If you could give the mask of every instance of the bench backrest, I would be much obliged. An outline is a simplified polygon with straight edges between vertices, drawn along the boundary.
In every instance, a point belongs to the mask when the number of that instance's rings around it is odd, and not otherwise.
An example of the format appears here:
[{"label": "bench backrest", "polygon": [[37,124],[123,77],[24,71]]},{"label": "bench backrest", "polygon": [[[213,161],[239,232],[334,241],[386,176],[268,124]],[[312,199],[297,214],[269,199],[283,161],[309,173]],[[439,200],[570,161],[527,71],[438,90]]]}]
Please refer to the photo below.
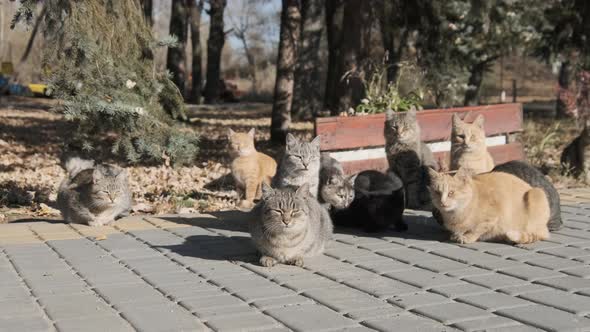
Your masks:
[{"label": "bench backrest", "polygon": [[[448,169],[450,145],[450,137],[452,125],[452,113],[458,113],[466,122],[472,122],[478,114],[482,114],[485,119],[486,142],[496,164],[504,163],[508,161],[524,159],[523,147],[515,138],[516,134],[522,131],[523,120],[521,103],[480,106],[417,111],[417,120],[421,128],[421,140],[427,142],[443,169]],[[383,134],[385,118],[385,114],[348,117],[334,117],[316,118],[315,123],[315,134],[321,136],[321,152],[330,152],[330,155],[341,162],[347,175],[369,169],[385,171],[388,167],[384,146],[385,142]]]}]

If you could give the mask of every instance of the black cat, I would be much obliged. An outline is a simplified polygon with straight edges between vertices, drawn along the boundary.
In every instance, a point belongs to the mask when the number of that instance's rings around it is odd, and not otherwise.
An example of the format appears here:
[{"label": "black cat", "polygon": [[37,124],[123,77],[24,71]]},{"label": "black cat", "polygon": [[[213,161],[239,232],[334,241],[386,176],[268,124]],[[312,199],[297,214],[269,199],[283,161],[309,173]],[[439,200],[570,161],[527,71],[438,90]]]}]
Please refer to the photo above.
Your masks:
[{"label": "black cat", "polygon": [[395,231],[406,231],[408,227],[403,218],[403,214],[405,203],[405,198],[403,184],[399,177],[392,172],[385,174],[371,170],[361,172],[357,176],[354,183],[355,193],[355,198],[347,209],[335,210],[331,213],[333,221],[336,226],[361,227],[365,232],[376,232],[384,230],[393,224]]}]

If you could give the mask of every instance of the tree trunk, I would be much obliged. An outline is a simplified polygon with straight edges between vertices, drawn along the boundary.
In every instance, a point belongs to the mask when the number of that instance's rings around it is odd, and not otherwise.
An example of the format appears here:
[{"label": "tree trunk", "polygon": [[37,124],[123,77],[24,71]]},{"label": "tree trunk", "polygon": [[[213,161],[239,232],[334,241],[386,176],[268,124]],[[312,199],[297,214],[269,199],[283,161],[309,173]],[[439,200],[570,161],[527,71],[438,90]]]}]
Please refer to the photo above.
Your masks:
[{"label": "tree trunk", "polygon": [[387,68],[387,82],[394,82],[397,78],[399,69],[398,65],[402,57],[403,52],[406,46],[409,33],[409,27],[407,27],[406,18],[398,16],[403,10],[402,5],[398,1],[388,0],[382,0],[378,7],[379,13],[378,12],[383,47],[387,54],[386,62]]},{"label": "tree trunk", "polygon": [[24,63],[27,59],[29,55],[31,50],[39,28],[40,24],[45,18],[45,17],[47,10],[47,3],[46,1],[43,5],[42,9],[38,16],[36,17],[34,26],[24,52],[20,60],[20,63]]},{"label": "tree trunk", "polygon": [[170,34],[176,36],[178,39],[178,45],[173,48],[168,48],[167,59],[167,69],[172,73],[172,80],[179,89],[182,95],[185,96],[186,72],[186,58],[185,53],[186,49],[188,25],[188,10],[186,0],[172,0],[172,8],[170,24]]},{"label": "tree trunk", "polygon": [[322,67],[320,55],[320,43],[322,35],[324,23],[324,5],[322,0],[302,0],[302,20],[301,37],[299,43],[297,59],[297,66],[295,74],[295,83],[292,111],[292,115],[298,120],[309,120],[321,111],[322,106],[322,89],[320,79],[320,71]]},{"label": "tree trunk", "polygon": [[206,104],[207,103],[214,103],[219,101],[220,93],[220,78],[221,55],[225,40],[224,23],[224,12],[226,4],[226,0],[211,0],[209,13],[210,17],[210,29],[207,50],[207,63],[206,84],[204,94]]},{"label": "tree trunk", "polygon": [[191,33],[192,55],[192,84],[188,100],[193,103],[199,104],[201,99],[202,81],[202,53],[200,41],[200,32],[201,14],[204,3],[204,0],[200,0],[198,5],[195,0],[189,0],[190,29]]},{"label": "tree trunk", "polygon": [[297,49],[300,36],[301,25],[300,0],[282,0],[282,6],[280,36],[277,65],[277,70],[275,86],[273,106],[271,120],[271,141],[284,143],[291,121],[291,110],[293,94],[294,79],[294,75],[297,57]]},{"label": "tree trunk", "polygon": [[572,68],[571,64],[569,60],[565,60],[560,67],[558,79],[559,91],[558,96],[556,102],[556,108],[555,117],[559,119],[568,118],[568,106],[565,99],[567,99],[568,94],[563,92],[569,91],[571,88],[572,76]]},{"label": "tree trunk", "polygon": [[472,67],[470,72],[470,76],[468,80],[468,85],[469,89],[465,92],[464,106],[474,106],[479,104],[479,99],[480,95],[481,87],[483,80],[487,63],[478,63]]},{"label": "tree trunk", "polygon": [[325,9],[328,47],[328,66],[325,91],[324,94],[324,108],[331,111],[329,112],[333,115],[338,115],[337,106],[332,104],[334,100],[338,84],[340,77],[338,77],[338,65],[341,53],[342,35],[343,24],[344,0],[325,0]]},{"label": "tree trunk", "polygon": [[142,0],[141,2],[144,14],[145,19],[148,26],[152,27],[153,23],[152,15],[153,5],[153,0]]},{"label": "tree trunk", "polygon": [[345,2],[343,20],[345,23],[341,34],[346,37],[342,41],[340,59],[336,76],[338,80],[337,84],[337,88],[332,105],[336,105],[336,114],[346,112],[351,108],[356,107],[364,96],[363,77],[363,62],[367,55],[366,53],[369,47],[367,38],[370,36],[368,32],[370,28],[370,3],[362,0],[349,0]]}]

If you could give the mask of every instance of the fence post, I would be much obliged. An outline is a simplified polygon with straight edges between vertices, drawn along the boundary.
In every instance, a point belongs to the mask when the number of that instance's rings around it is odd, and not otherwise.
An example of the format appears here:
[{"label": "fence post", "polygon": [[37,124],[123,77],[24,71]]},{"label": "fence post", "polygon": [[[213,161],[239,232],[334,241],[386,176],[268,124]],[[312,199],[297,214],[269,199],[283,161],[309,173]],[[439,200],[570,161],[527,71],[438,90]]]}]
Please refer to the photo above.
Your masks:
[{"label": "fence post", "polygon": [[517,84],[516,79],[513,79],[512,82],[512,102],[515,103],[516,103],[517,99]]}]

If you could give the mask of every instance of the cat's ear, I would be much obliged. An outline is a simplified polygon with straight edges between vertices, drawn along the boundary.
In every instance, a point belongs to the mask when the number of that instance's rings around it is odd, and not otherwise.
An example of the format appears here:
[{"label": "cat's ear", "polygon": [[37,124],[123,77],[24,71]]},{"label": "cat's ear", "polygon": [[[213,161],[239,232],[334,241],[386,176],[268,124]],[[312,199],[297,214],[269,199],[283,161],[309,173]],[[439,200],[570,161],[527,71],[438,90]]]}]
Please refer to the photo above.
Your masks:
[{"label": "cat's ear", "polygon": [[255,136],[255,128],[251,128],[249,132],[248,131],[248,135],[252,138],[256,137]]},{"label": "cat's ear", "polygon": [[453,113],[452,118],[452,126],[455,127],[460,126],[463,122],[457,113]]},{"label": "cat's ear", "polygon": [[274,189],[269,185],[265,182],[262,182],[261,185],[262,195],[262,199],[265,200],[273,196],[275,193]]},{"label": "cat's ear", "polygon": [[290,133],[288,133],[286,137],[286,145],[287,149],[288,149],[296,145],[298,142],[297,138]]},{"label": "cat's ear", "polygon": [[79,172],[71,181],[70,189],[71,188],[75,188],[83,185],[90,184],[94,182],[94,176],[95,170],[92,168],[88,169],[86,169]]},{"label": "cat's ear", "polygon": [[394,115],[395,115],[393,110],[390,108],[389,107],[386,111],[386,120],[389,121],[393,120],[394,119]]},{"label": "cat's ear", "polygon": [[485,117],[484,119],[483,115],[479,114],[474,121],[473,124],[477,125],[479,128],[483,129],[484,127]]},{"label": "cat's ear", "polygon": [[126,179],[128,176],[128,170],[125,168],[119,168],[119,171],[117,175],[116,176],[117,179]]},{"label": "cat's ear", "polygon": [[432,168],[431,167],[427,167],[427,172],[429,180],[428,182],[432,182],[434,180],[438,179],[440,176],[440,174]]},{"label": "cat's ear", "polygon": [[317,147],[318,149],[320,148],[321,136],[319,136],[319,135],[315,137],[311,142],[312,146]]},{"label": "cat's ear", "polygon": [[348,177],[347,180],[352,186],[354,186],[356,178],[357,178],[358,174],[359,173],[355,174],[354,174]]},{"label": "cat's ear", "polygon": [[309,183],[306,182],[298,188],[297,187],[296,194],[299,197],[306,197],[310,195],[310,192]]},{"label": "cat's ear", "polygon": [[228,130],[228,137],[231,138],[235,133],[230,127]]}]

